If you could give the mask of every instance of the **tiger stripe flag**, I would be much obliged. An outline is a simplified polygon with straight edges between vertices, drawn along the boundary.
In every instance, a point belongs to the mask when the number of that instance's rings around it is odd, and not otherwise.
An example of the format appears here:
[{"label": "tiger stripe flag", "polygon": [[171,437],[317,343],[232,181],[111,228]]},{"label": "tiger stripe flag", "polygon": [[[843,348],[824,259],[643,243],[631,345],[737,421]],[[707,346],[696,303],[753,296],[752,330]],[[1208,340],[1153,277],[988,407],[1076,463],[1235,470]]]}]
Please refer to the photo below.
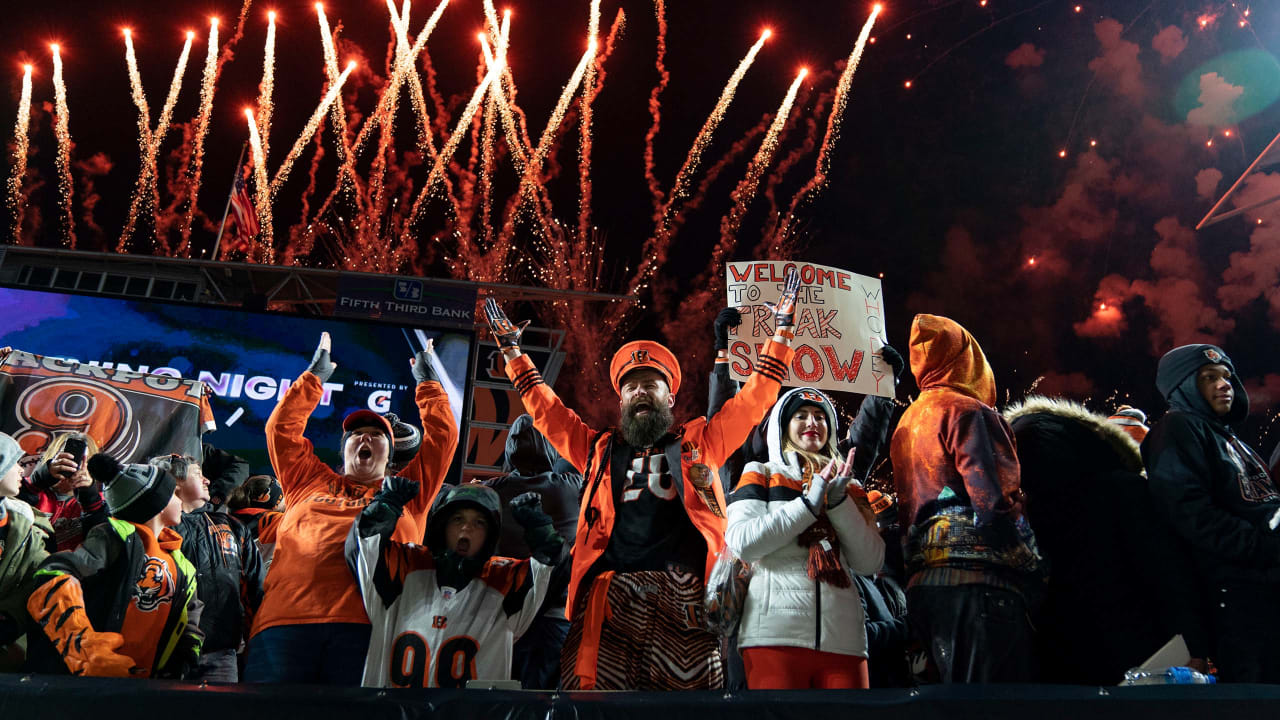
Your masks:
[{"label": "tiger stripe flag", "polygon": [[123,462],[145,462],[151,457],[176,453],[202,458],[201,433],[216,429],[204,382],[172,376],[140,373],[125,367],[103,367],[11,349],[0,355],[0,430],[12,436],[27,454],[40,452],[59,434],[81,430],[97,442],[101,450]]}]

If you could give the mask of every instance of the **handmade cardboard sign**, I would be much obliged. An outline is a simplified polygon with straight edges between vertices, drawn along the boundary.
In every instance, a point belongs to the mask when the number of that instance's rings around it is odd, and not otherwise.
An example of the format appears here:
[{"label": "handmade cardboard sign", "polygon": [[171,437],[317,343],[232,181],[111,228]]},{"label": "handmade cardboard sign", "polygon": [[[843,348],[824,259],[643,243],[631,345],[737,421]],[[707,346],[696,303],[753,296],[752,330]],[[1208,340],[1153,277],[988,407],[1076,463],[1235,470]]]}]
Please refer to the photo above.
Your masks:
[{"label": "handmade cardboard sign", "polygon": [[893,373],[879,352],[886,341],[881,280],[827,266],[801,262],[753,261],[726,263],[727,304],[741,311],[744,323],[729,335],[730,374],[743,382],[752,373],[759,350],[775,332],[773,315],[765,302],[776,302],[783,288],[784,277],[791,268],[799,270],[801,283],[797,297],[794,354],[786,385],[891,397],[893,393]]}]

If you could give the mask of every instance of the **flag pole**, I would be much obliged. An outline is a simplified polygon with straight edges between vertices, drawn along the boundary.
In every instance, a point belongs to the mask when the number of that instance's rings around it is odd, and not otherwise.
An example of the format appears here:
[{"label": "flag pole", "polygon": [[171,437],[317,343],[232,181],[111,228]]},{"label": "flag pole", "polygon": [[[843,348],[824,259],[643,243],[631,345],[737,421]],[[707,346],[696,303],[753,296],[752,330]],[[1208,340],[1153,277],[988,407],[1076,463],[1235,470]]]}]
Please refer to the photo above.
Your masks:
[{"label": "flag pole", "polygon": [[235,193],[235,183],[239,178],[242,171],[245,154],[248,146],[248,141],[245,141],[235,167],[235,173],[233,176],[233,182],[224,208],[224,212],[219,227],[219,231],[213,248],[214,252],[214,259],[218,261],[223,261],[223,251],[222,240],[225,230],[225,225],[229,212],[232,200]]}]

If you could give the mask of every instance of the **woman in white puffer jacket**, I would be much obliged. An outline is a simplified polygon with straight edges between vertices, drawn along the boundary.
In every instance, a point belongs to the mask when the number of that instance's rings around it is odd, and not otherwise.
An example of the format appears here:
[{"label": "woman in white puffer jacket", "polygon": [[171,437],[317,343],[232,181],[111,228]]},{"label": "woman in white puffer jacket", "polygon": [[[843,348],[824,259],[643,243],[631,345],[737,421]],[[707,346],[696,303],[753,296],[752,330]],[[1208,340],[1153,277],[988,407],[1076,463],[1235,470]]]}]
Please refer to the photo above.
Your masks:
[{"label": "woman in white puffer jacket", "polygon": [[749,689],[825,688],[868,688],[866,629],[860,596],[847,571],[870,575],[881,569],[884,545],[860,487],[848,477],[848,462],[840,466],[835,437],[837,415],[830,400],[818,390],[800,387],[781,396],[767,419],[769,463],[749,462],[728,501],[726,543],[731,550],[753,567],[738,634]]}]

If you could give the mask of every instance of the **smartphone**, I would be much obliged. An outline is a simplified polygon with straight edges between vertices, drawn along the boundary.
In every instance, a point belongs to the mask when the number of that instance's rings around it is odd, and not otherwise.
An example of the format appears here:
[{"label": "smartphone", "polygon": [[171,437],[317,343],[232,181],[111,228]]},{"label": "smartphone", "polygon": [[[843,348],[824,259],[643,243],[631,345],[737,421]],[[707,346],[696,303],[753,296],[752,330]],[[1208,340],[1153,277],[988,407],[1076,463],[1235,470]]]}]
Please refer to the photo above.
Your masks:
[{"label": "smartphone", "polygon": [[84,457],[87,450],[87,444],[83,439],[76,437],[71,437],[64,443],[63,451],[71,454],[78,467],[84,461]]}]

